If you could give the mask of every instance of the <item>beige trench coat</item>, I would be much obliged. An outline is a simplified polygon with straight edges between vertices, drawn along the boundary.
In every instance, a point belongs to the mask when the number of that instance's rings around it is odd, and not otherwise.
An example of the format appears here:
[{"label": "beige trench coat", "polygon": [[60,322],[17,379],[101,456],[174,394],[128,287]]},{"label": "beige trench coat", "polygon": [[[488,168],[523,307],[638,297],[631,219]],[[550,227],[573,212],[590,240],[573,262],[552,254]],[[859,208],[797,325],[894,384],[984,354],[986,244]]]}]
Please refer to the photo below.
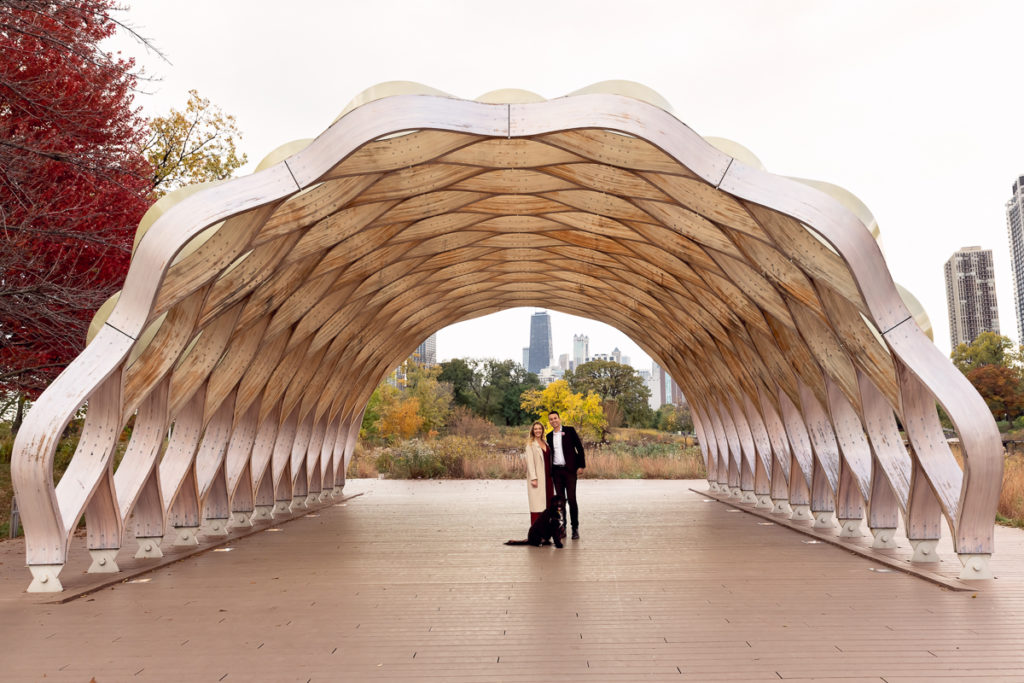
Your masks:
[{"label": "beige trench coat", "polygon": [[[525,447],[525,456],[527,468],[527,484],[530,512],[539,512],[545,511],[547,504],[547,493],[545,464],[542,448],[532,439]],[[534,479],[538,479],[538,486],[534,488],[530,482]]]}]

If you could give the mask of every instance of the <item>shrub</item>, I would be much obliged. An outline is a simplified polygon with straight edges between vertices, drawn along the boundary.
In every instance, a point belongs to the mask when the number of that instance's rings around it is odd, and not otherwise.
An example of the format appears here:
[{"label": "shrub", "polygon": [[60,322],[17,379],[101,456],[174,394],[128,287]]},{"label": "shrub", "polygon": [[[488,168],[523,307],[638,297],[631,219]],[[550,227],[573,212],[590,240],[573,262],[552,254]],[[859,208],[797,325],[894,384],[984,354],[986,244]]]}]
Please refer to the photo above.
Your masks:
[{"label": "shrub", "polygon": [[996,422],[999,432],[1002,433],[1006,432],[1010,429],[1011,423],[1005,420],[1001,420]]},{"label": "shrub", "polygon": [[429,444],[419,439],[412,439],[401,443],[390,449],[394,459],[389,471],[394,476],[400,478],[421,479],[438,477],[445,474],[445,467]]},{"label": "shrub", "polygon": [[479,442],[494,440],[499,433],[497,426],[485,419],[478,416],[465,406],[456,406],[449,416],[447,423],[447,430],[450,435],[468,437]]}]

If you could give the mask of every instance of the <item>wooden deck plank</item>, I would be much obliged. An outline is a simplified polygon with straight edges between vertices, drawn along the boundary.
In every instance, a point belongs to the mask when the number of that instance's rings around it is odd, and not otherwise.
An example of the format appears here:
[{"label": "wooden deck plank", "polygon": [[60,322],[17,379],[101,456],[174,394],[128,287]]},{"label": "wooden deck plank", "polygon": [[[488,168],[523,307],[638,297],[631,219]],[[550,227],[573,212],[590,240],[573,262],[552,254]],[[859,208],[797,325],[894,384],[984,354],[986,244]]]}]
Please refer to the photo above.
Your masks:
[{"label": "wooden deck plank", "polygon": [[[525,493],[521,482],[350,480],[345,493],[365,495],[246,537],[227,539],[231,552],[203,552],[140,576],[146,583],[120,583],[62,605],[25,592],[21,541],[0,543],[0,635],[7,644],[5,680],[220,680],[307,680],[714,681],[828,680],[834,682],[913,683],[926,680],[1023,681],[1024,660],[1020,635],[1024,621],[1024,531],[997,528],[996,577],[974,592],[951,591],[907,574],[869,571],[881,565],[827,544],[804,544],[804,537],[780,525],[765,525],[688,489],[694,482],[583,480],[579,491],[582,539],[563,548],[507,548],[502,541],[526,534]],[[88,563],[83,547],[74,550],[66,583],[89,584],[97,575],[80,574]],[[957,560],[940,546],[945,566]]]}]

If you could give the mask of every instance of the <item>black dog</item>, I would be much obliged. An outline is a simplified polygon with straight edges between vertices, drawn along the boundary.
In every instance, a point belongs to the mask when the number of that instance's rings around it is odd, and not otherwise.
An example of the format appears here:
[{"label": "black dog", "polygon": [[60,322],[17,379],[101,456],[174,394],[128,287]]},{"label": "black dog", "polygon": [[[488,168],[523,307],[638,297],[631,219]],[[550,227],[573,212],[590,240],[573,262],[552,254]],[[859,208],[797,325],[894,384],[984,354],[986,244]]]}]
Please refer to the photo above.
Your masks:
[{"label": "black dog", "polygon": [[508,540],[505,545],[527,545],[538,546],[545,545],[553,541],[556,548],[562,548],[561,530],[564,526],[563,515],[562,499],[556,496],[550,502],[548,507],[531,526],[526,540]]}]

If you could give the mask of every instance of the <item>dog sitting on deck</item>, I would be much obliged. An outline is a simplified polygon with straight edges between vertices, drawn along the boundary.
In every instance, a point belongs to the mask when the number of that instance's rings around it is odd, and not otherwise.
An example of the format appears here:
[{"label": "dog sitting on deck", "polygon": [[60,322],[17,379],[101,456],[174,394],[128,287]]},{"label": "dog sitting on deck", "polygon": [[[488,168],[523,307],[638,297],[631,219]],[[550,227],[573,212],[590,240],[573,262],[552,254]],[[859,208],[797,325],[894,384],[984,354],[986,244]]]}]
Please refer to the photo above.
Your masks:
[{"label": "dog sitting on deck", "polygon": [[550,501],[548,507],[530,527],[527,539],[523,540],[512,540],[506,541],[505,545],[523,545],[542,546],[553,542],[556,548],[563,548],[561,539],[564,526],[563,499],[557,496]]}]

